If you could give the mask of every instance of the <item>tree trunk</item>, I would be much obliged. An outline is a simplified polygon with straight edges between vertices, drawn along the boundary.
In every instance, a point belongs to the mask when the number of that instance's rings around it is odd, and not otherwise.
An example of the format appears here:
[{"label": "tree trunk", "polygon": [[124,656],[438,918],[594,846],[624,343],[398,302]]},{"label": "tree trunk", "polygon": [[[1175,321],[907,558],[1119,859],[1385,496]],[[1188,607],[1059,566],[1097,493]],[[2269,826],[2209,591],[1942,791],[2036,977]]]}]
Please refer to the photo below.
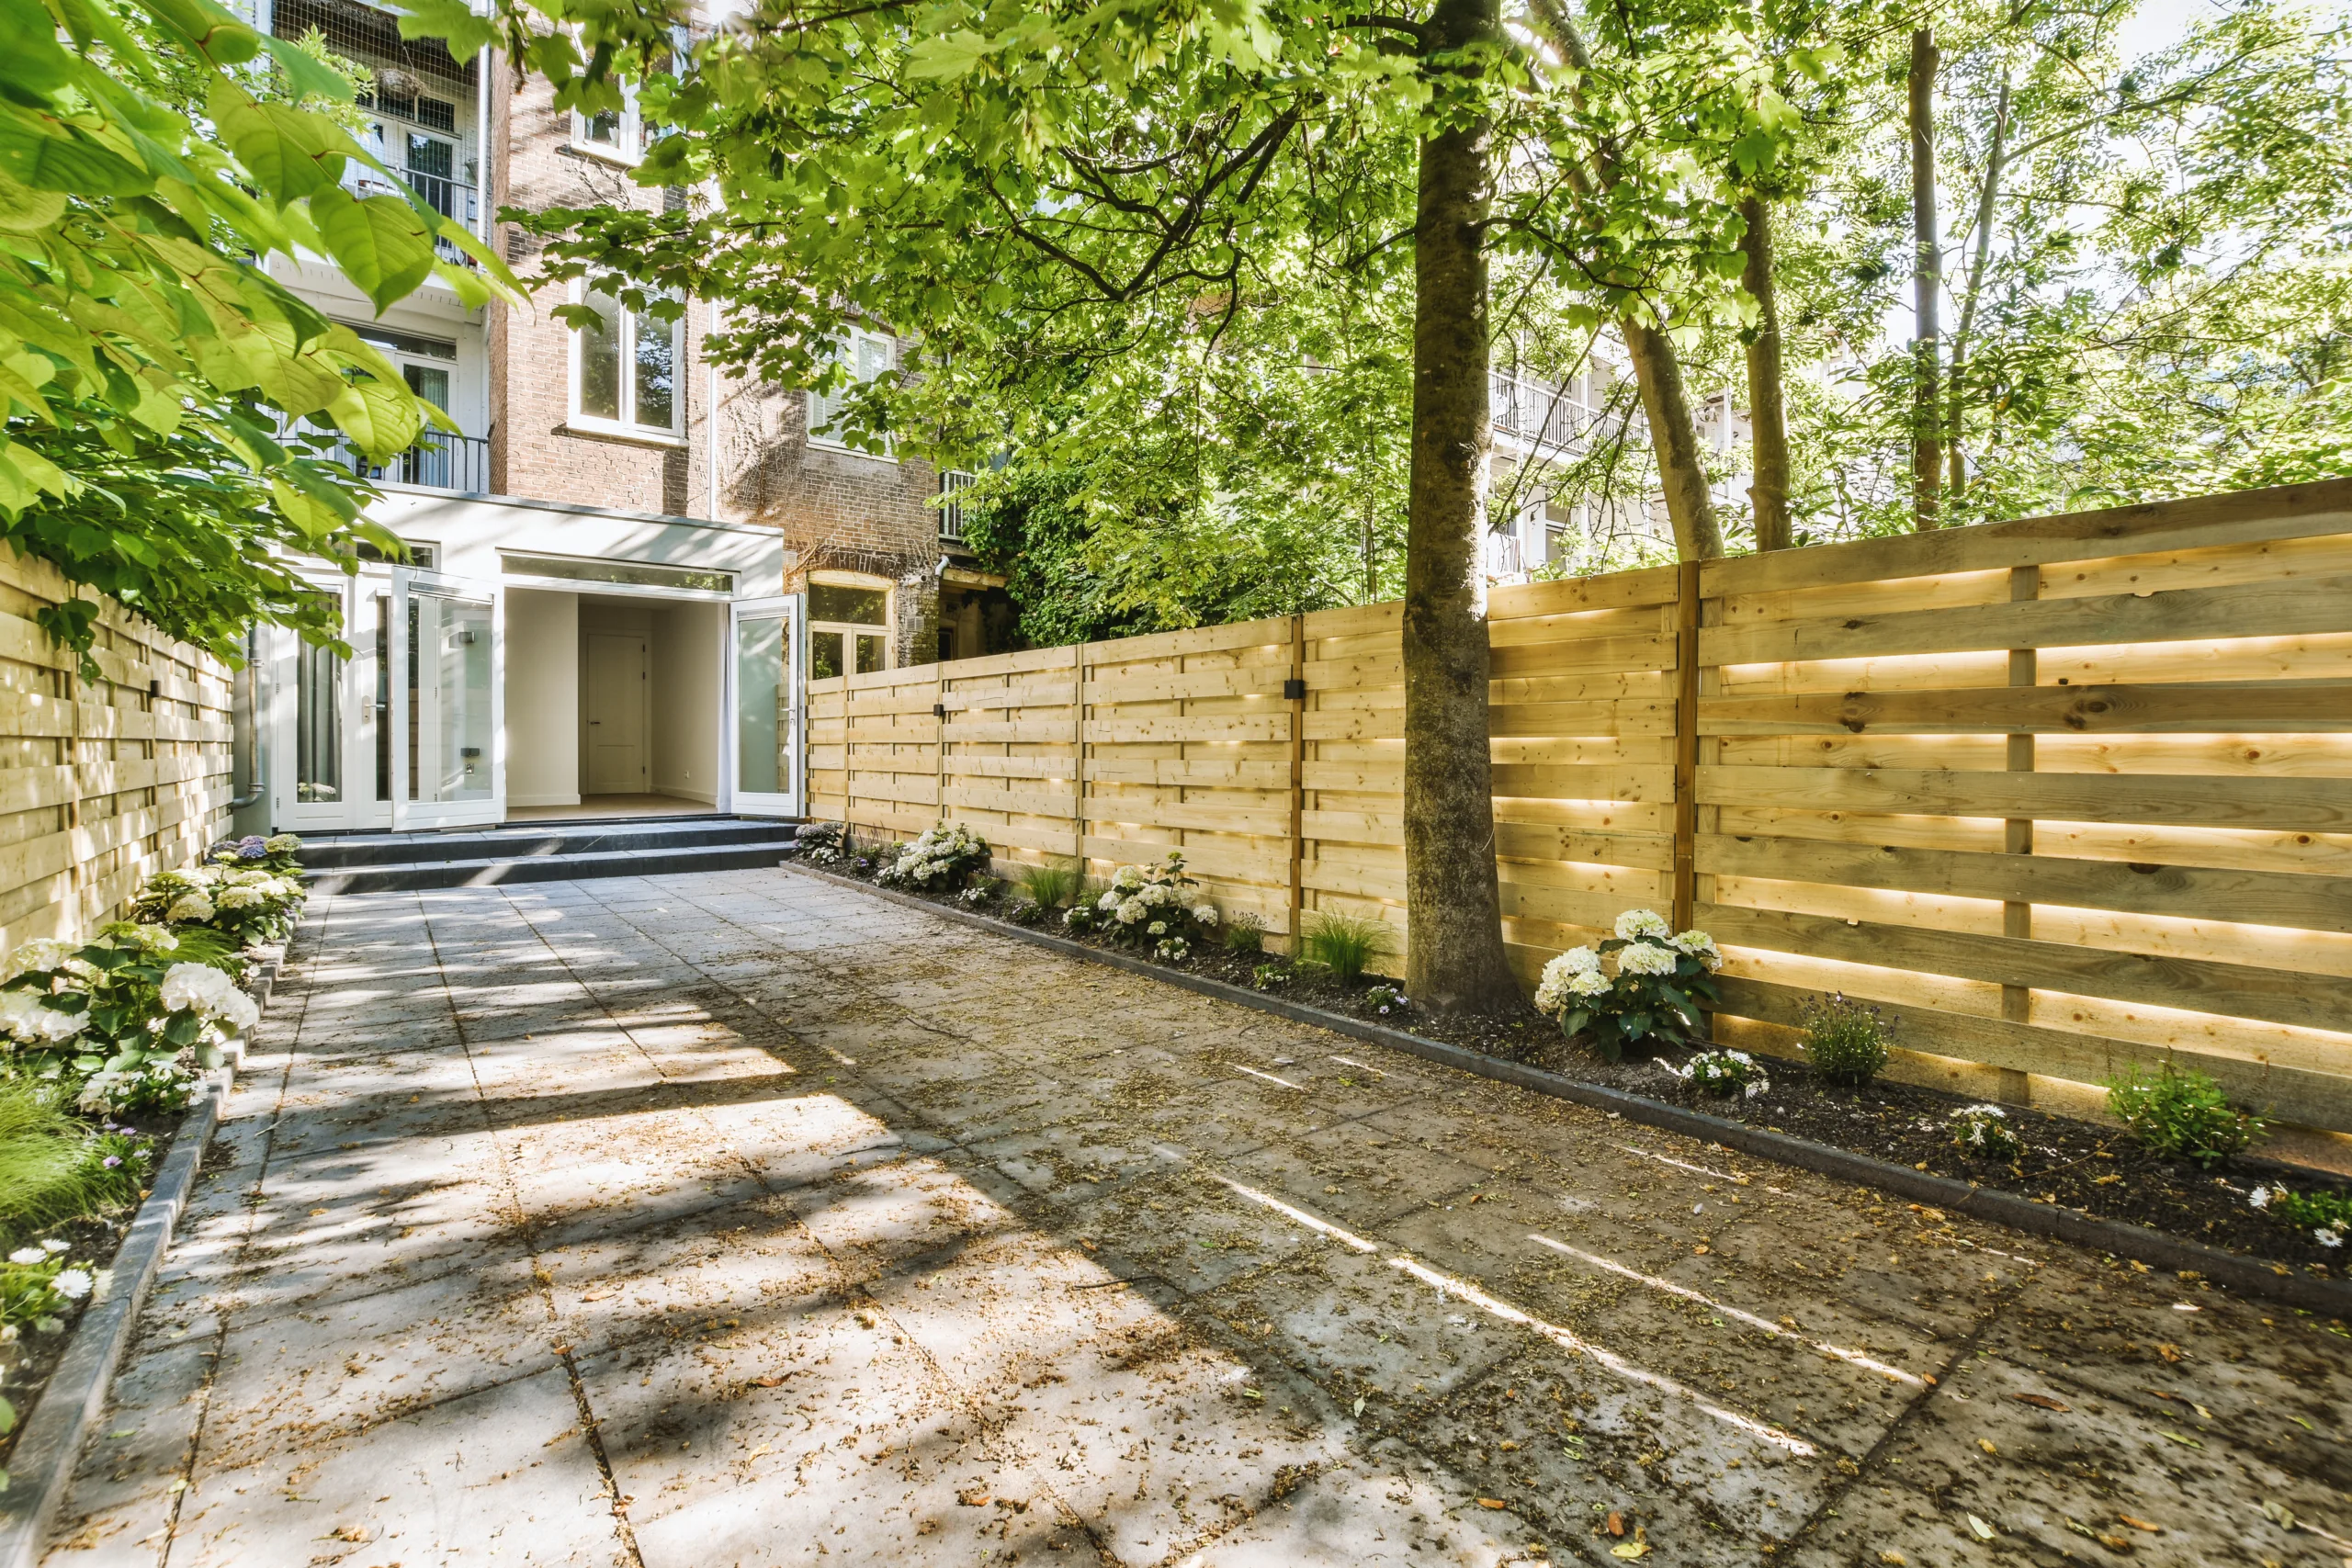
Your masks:
[{"label": "tree trunk", "polygon": [[1913,35],[1908,87],[1908,113],[1912,170],[1917,329],[1915,333],[1912,429],[1915,529],[1936,527],[1942,465],[1939,428],[1940,414],[1939,389],[1939,307],[1940,292],[1940,251],[1936,212],[1936,174],[1934,161],[1934,88],[1939,56],[1931,30],[1921,28]]},{"label": "tree trunk", "polygon": [[1982,287],[1988,266],[1992,236],[2005,161],[2010,86],[2006,75],[2001,82],[1984,174],[1974,222],[1974,249],[1951,354],[1945,434],[1949,448],[1949,493],[1956,498],[1965,491],[1967,479],[1963,450],[1964,369]]},{"label": "tree trunk", "polygon": [[1639,386],[1679,559],[1713,559],[1724,554],[1722,537],[1699,449],[1697,433],[1686,394],[1678,355],[1668,338],[1628,315],[1619,321]]},{"label": "tree trunk", "polygon": [[[1489,126],[1482,118],[1446,130],[1422,142],[1419,153],[1413,398],[1406,593],[1402,629],[1405,700],[1404,830],[1408,923],[1406,987],[1419,1003],[1437,1012],[1496,1011],[1521,999],[1501,940],[1489,746],[1489,649],[1482,558],[1489,460],[1488,290],[1483,231],[1491,195]],[[1501,39],[1498,0],[1441,0],[1426,24],[1425,54]]]},{"label": "tree trunk", "polygon": [[1750,492],[1758,551],[1790,548],[1792,541],[1788,505],[1790,462],[1786,434],[1781,344],[1773,276],[1770,207],[1763,197],[1751,193],[1740,204],[1747,228],[1741,243],[1745,262],[1743,284],[1758,306],[1758,322],[1746,350],[1753,461]]}]

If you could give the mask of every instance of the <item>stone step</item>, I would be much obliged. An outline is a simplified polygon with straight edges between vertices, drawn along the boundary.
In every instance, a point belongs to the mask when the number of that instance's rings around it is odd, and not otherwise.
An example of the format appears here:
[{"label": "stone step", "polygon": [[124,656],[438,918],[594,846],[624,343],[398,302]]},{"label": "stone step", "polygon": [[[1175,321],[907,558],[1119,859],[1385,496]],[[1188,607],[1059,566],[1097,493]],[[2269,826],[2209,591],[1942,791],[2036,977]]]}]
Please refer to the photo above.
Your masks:
[{"label": "stone step", "polygon": [[706,817],[508,825],[496,828],[345,834],[305,840],[301,858],[307,871],[322,872],[369,866],[449,861],[526,859],[654,849],[678,849],[791,842],[796,828],[791,822],[713,816]]},{"label": "stone step", "polygon": [[344,835],[305,842],[306,884],[316,894],[358,894],[742,869],[778,865],[797,829],[791,822],[712,817],[590,824],[566,823],[433,832]]}]

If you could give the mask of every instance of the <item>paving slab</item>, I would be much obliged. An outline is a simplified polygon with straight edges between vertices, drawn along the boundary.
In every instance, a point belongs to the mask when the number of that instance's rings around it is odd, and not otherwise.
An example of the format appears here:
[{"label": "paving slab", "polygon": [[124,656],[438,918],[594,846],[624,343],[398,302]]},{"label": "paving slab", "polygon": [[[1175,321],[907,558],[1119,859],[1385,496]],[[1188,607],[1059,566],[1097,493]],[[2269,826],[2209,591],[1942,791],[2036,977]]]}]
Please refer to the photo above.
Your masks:
[{"label": "paving slab", "polygon": [[60,1525],[49,1568],[381,1568],[514,1562],[676,1568],[1041,1563],[1250,1568],[1367,1564],[2002,1565],[2098,1562],[2342,1568],[2348,1552],[2280,1514],[2352,1538],[2352,1340],[2336,1325],[1692,1142],[770,869],[321,898],[302,935]]}]

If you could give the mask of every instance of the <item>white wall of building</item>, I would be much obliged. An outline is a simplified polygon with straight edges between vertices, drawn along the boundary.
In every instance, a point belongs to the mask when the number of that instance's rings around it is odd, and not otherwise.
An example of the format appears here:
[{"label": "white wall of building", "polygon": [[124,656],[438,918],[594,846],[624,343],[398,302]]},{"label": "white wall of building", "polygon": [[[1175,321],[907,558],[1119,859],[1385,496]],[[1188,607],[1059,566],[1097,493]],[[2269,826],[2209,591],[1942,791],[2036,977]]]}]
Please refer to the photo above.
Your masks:
[{"label": "white wall of building", "polygon": [[713,805],[717,802],[722,691],[722,639],[726,623],[725,606],[712,604],[673,603],[661,604],[652,615],[651,682],[654,691],[651,761],[655,792]]}]

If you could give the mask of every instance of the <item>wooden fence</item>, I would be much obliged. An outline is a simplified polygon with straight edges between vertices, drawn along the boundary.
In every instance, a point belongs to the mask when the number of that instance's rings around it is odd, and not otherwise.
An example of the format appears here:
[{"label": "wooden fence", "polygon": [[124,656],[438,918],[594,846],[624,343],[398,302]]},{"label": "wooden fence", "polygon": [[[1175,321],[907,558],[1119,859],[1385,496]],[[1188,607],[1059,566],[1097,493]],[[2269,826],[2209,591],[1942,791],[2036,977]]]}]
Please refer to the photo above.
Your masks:
[{"label": "wooden fence", "polygon": [[0,952],[35,937],[85,934],[121,908],[147,874],[189,864],[226,824],[231,769],[231,691],[226,670],[208,654],[168,638],[107,600],[98,618],[94,655],[103,679],[85,682],[76,655],[52,645],[32,618],[40,608],[74,596],[71,588],[46,563],[17,558],[0,547]]},{"label": "wooden fence", "polygon": [[[1836,987],[1903,1014],[1903,1074],[2013,1100],[2047,1097],[2177,1055],[2296,1124],[2352,1132],[2352,482],[2339,481],[1496,590],[1491,601],[1497,844],[1507,940],[1523,976],[1642,904],[1713,931],[1730,957],[1718,1036],[1786,1054],[1801,1001]],[[810,686],[811,813],[902,835],[945,818],[973,824],[1010,860],[1082,855],[1099,871],[1180,846],[1221,902],[1288,934],[1317,908],[1375,913],[1404,933],[1400,609],[1389,604],[841,678]]]}]

